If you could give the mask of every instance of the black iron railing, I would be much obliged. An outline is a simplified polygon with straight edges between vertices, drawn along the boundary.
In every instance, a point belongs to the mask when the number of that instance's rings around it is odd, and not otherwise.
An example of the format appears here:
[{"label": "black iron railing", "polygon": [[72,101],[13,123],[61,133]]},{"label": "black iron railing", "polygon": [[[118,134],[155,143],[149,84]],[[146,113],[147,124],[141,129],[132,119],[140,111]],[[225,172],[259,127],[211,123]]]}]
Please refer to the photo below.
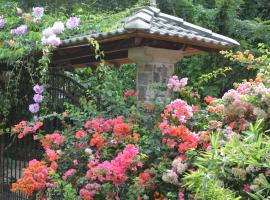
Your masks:
[{"label": "black iron railing", "polygon": [[[10,191],[11,186],[16,180],[22,176],[22,170],[27,166],[29,161],[33,159],[39,159],[42,155],[42,149],[38,142],[33,139],[32,135],[27,136],[22,139],[18,139],[10,136],[8,134],[0,136],[0,200],[26,200],[30,199],[18,192],[14,193]],[[83,86],[72,79],[61,74],[50,74],[48,77],[48,87],[46,88],[46,92],[48,103],[47,105],[50,112],[57,112],[59,113],[64,111],[64,103],[66,102],[74,105],[80,107],[80,98],[86,96],[86,90]],[[47,134],[56,129],[61,129],[61,123],[55,119],[50,121],[46,121],[44,125]]]}]

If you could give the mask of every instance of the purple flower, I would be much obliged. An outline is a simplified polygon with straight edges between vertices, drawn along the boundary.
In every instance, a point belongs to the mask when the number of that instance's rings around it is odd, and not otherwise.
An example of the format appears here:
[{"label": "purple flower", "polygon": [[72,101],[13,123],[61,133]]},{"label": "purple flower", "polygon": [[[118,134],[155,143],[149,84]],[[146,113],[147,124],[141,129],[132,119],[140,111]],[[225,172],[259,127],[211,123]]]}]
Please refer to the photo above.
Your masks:
[{"label": "purple flower", "polygon": [[33,13],[34,17],[39,18],[41,18],[44,14],[44,8],[42,7],[33,7]]},{"label": "purple flower", "polygon": [[59,21],[57,22],[55,22],[52,28],[54,34],[59,34],[63,32],[65,28],[64,27],[64,23]]},{"label": "purple flower", "polygon": [[0,28],[3,28],[5,25],[5,21],[3,16],[0,16]]},{"label": "purple flower", "polygon": [[45,45],[50,45],[54,47],[56,47],[60,45],[61,43],[61,42],[60,38],[55,35],[53,35],[47,38],[45,37],[42,38],[42,44]]},{"label": "purple flower", "polygon": [[77,25],[78,27],[80,23],[80,19],[76,17],[71,17],[67,20],[66,25],[66,27],[69,29],[73,29],[77,27]]},{"label": "purple flower", "polygon": [[27,32],[27,26],[26,25],[22,25],[20,26],[15,29],[11,29],[10,33],[14,35],[19,35],[28,33]]},{"label": "purple flower", "polygon": [[36,104],[30,104],[29,107],[29,111],[32,113],[37,113],[38,112],[40,108],[38,103],[34,103]]},{"label": "purple flower", "polygon": [[36,103],[41,103],[43,100],[43,96],[39,94],[35,94],[33,98]]},{"label": "purple flower", "polygon": [[49,37],[52,35],[54,35],[53,29],[51,28],[46,28],[48,29],[44,29],[42,33],[43,36],[48,38]]},{"label": "purple flower", "polygon": [[37,121],[38,120],[38,116],[34,115],[33,118],[34,121]]},{"label": "purple flower", "polygon": [[44,87],[42,85],[38,85],[38,84],[34,86],[33,89],[35,92],[35,93],[40,94],[44,91]]}]

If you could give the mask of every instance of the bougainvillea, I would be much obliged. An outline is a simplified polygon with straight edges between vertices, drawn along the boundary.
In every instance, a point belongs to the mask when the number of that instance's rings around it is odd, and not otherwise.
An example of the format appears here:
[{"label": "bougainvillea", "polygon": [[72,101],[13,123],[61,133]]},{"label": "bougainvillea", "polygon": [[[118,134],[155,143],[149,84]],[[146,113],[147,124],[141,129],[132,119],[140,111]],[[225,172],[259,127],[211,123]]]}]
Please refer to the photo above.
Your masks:
[{"label": "bougainvillea", "polygon": [[12,133],[14,134],[18,134],[18,138],[20,139],[26,136],[27,134],[32,133],[36,133],[36,131],[40,129],[43,125],[43,122],[37,121],[39,122],[36,122],[33,126],[29,125],[29,123],[25,121],[21,121],[19,124],[15,125],[12,129]]},{"label": "bougainvillea", "polygon": [[185,78],[179,79],[178,76],[172,76],[169,80],[167,86],[169,90],[178,91],[180,91],[180,89],[185,87],[187,84],[188,78]]},{"label": "bougainvillea", "polygon": [[44,190],[47,188],[47,184],[50,183],[49,169],[47,167],[45,163],[46,162],[42,162],[35,160],[33,160],[29,162],[29,166],[23,170],[23,178],[20,179],[16,181],[18,182],[12,184],[12,191],[20,191],[25,194],[25,195],[30,196],[35,192],[39,192]]}]

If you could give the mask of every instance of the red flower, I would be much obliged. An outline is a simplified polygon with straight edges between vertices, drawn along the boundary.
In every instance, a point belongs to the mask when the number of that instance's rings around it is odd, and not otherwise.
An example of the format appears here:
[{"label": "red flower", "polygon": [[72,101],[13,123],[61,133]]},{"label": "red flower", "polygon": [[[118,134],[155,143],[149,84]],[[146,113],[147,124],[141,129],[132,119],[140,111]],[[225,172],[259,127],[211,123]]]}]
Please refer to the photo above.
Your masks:
[{"label": "red flower", "polygon": [[129,135],[131,131],[131,127],[127,124],[123,122],[121,123],[115,124],[114,129],[113,131],[115,135]]},{"label": "red flower", "polygon": [[218,98],[210,97],[212,96],[208,96],[203,99],[209,104],[212,104],[213,101],[217,99]]},{"label": "red flower", "polygon": [[128,98],[130,96],[136,96],[136,91],[134,90],[126,90],[124,94],[125,98]]},{"label": "red flower", "polygon": [[139,182],[142,184],[144,184],[148,183],[151,178],[151,173],[150,173],[146,171],[144,172],[139,174]]}]

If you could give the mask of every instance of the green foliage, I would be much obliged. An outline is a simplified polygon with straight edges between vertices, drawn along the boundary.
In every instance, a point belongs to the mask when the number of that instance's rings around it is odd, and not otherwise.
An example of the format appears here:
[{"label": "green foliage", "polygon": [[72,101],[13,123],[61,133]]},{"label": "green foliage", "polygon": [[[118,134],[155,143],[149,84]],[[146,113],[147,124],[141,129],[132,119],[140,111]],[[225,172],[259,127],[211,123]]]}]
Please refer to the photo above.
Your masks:
[{"label": "green foliage", "polygon": [[[270,166],[269,163],[270,138],[264,132],[262,120],[258,120],[255,124],[250,124],[249,128],[242,137],[238,136],[234,136],[230,142],[226,143],[222,142],[218,133],[214,134],[211,139],[212,149],[207,152],[197,160],[196,165],[199,167],[197,171],[185,176],[185,180],[188,187],[195,192],[199,199],[240,199],[240,196],[247,200],[249,195],[253,197],[253,199],[260,199],[258,196],[267,197],[270,191],[269,184],[269,178],[265,173]],[[257,189],[251,194],[243,192],[244,189],[243,180],[247,181],[252,185],[256,185]],[[238,174],[240,170],[247,171],[244,178]],[[251,173],[247,169],[254,166],[257,169]],[[233,190],[233,188],[238,188],[237,190]]]}]

